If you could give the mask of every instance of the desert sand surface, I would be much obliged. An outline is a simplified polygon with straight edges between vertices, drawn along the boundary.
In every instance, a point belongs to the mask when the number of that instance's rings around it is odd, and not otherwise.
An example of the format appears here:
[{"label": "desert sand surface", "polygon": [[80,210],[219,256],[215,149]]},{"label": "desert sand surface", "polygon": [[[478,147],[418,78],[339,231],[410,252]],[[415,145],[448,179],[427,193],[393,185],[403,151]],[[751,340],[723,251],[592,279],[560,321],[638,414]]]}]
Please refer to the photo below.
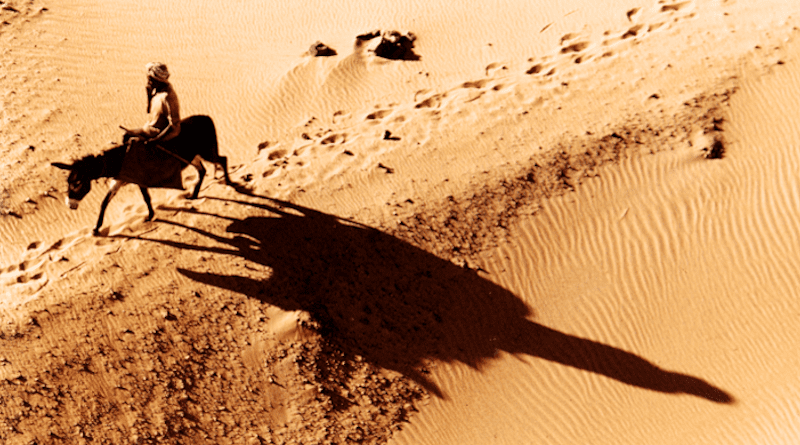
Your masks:
[{"label": "desert sand surface", "polygon": [[[664,0],[283,2],[2,0],[0,9],[0,442],[4,444],[687,444],[787,444],[800,442],[800,298],[800,4],[793,0]],[[210,163],[198,200],[179,190],[151,189],[156,219],[146,223],[147,208],[136,186],[126,185],[111,203],[98,237],[91,233],[110,181],[99,179],[76,211],[66,207],[67,173],[50,165],[99,154],[121,142],[121,129],[146,122],[145,63],[167,63],[184,115],[211,115],[235,186],[228,186]],[[397,31],[414,42],[393,59],[380,51],[381,36]],[[188,192],[199,177],[191,166],[182,177]],[[336,53],[322,57],[311,50],[319,41]]]}]

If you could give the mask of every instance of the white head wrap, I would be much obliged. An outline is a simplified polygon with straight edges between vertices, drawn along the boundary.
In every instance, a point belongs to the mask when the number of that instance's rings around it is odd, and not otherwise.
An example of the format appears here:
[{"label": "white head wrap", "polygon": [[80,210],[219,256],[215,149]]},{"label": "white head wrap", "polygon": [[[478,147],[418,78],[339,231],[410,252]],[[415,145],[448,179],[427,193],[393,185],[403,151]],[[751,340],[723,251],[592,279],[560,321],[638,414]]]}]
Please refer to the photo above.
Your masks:
[{"label": "white head wrap", "polygon": [[146,65],[147,73],[148,76],[158,81],[162,82],[167,83],[170,75],[167,68],[165,64],[158,62],[151,62]]}]

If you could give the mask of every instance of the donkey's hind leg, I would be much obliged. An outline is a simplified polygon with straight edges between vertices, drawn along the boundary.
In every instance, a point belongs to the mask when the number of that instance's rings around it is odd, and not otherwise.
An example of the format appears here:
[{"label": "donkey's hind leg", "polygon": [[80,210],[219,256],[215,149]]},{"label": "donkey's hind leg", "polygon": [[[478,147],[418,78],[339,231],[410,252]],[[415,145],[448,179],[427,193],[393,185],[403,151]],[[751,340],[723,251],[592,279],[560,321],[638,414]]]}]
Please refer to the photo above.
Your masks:
[{"label": "donkey's hind leg", "polygon": [[154,217],[154,210],[152,206],[151,199],[148,191],[146,187],[140,186],[140,190],[148,209],[148,217],[144,221],[152,221]]},{"label": "donkey's hind leg", "polygon": [[191,163],[198,171],[198,180],[192,193],[189,199],[197,199],[204,177],[206,173],[206,170],[202,163],[200,156],[195,156]]},{"label": "donkey's hind leg", "polygon": [[228,174],[227,168],[228,166],[227,157],[223,156],[218,156],[216,160],[214,161],[215,165],[215,173],[218,164],[222,167],[224,175],[225,183],[230,186],[233,184]]},{"label": "donkey's hind leg", "polygon": [[99,216],[95,227],[93,231],[93,235],[98,236],[100,233],[100,228],[102,224],[104,218],[104,214],[109,203],[113,198],[122,186],[125,185],[125,182],[113,180],[110,188],[101,205]]}]

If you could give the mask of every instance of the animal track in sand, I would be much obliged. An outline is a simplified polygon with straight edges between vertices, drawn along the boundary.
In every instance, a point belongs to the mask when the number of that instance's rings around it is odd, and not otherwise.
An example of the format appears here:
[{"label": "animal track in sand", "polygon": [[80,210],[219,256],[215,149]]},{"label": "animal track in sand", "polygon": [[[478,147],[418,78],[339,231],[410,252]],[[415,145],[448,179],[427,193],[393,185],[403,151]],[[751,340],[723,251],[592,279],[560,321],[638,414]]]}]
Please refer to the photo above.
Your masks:
[{"label": "animal track in sand", "polygon": [[563,46],[564,42],[575,39],[578,35],[579,34],[572,33],[568,33],[561,37],[560,42],[559,44]]},{"label": "animal track in sand", "polygon": [[341,144],[346,142],[347,138],[347,134],[332,134],[320,141],[320,144],[324,145],[335,144]]},{"label": "animal track in sand", "polygon": [[587,55],[583,56],[579,56],[574,59],[574,63],[576,64],[580,64],[589,60],[591,60],[592,56],[590,55]]},{"label": "animal track in sand", "polygon": [[684,9],[690,6],[692,2],[688,1],[684,2],[681,2],[672,4],[664,5],[661,8],[661,12],[669,12],[674,11],[676,12]]},{"label": "animal track in sand", "polygon": [[526,74],[532,75],[534,74],[538,74],[543,71],[544,67],[542,64],[535,64],[535,65],[530,68],[530,69],[526,71]]},{"label": "animal track in sand", "polygon": [[485,69],[486,75],[490,76],[494,74],[499,70],[505,70],[509,69],[504,65],[499,63],[492,63],[488,65],[487,65]]},{"label": "animal track in sand", "polygon": [[589,47],[590,43],[586,41],[580,41],[582,42],[577,42],[567,46],[563,47],[560,52],[563,54],[574,53],[585,51]]},{"label": "animal track in sand", "polygon": [[[572,75],[586,75],[582,67],[613,58],[622,57],[651,32],[671,27],[673,22],[684,19],[692,9],[693,1],[662,0],[656,4],[640,7],[630,7],[617,11],[622,20],[619,27],[606,31],[603,38],[602,31],[580,30],[555,36],[555,42],[545,53],[528,59],[526,66],[520,67],[512,61],[497,61],[484,65],[485,77],[456,83],[444,90],[419,89],[412,100],[406,104],[372,103],[369,108],[333,111],[326,120],[334,124],[330,130],[320,121],[312,117],[301,130],[305,141],[298,139],[288,145],[288,151],[264,146],[270,165],[265,165],[261,175],[272,179],[311,162],[315,170],[321,163],[326,174],[333,169],[351,168],[371,156],[373,150],[392,150],[396,147],[424,143],[439,126],[451,119],[472,118],[477,108],[462,108],[463,103],[478,101],[469,107],[480,107],[486,97],[511,91],[526,104],[540,104],[544,100],[525,97],[532,91],[528,85],[519,85],[519,74],[527,73],[534,89],[532,95],[538,97],[544,88],[551,94],[558,94],[567,90],[564,86]],[[386,131],[402,133],[402,143],[378,141]],[[507,70],[516,66],[521,71],[516,75]],[[304,156],[302,165],[295,156]],[[416,110],[422,111],[423,115],[417,115]],[[394,128],[393,123],[403,124]],[[280,166],[281,159],[287,162]]]},{"label": "animal track in sand", "polygon": [[[4,283],[9,286],[20,284],[25,284],[41,280],[46,275],[40,269],[47,263],[50,258],[45,258],[44,254],[50,252],[50,249],[47,252],[37,255],[32,258],[26,259],[17,264],[12,265],[4,269],[0,270],[0,275],[11,274],[10,280]],[[42,243],[37,241],[28,246],[28,253],[40,246]],[[46,282],[33,292],[37,292],[48,282]]]},{"label": "animal track in sand", "polygon": [[[624,13],[629,21],[634,23],[626,29],[616,31],[608,30],[602,34],[607,37],[599,45],[591,38],[579,32],[566,33],[560,37],[556,51],[555,58],[546,64],[548,58],[529,58],[528,62],[533,64],[524,72],[529,75],[538,75],[551,76],[556,73],[556,67],[563,67],[565,63],[583,64],[591,60],[601,60],[619,53],[620,49],[610,50],[611,49],[599,50],[603,47],[608,47],[626,42],[634,42],[650,33],[660,29],[667,23],[666,17],[671,21],[677,22],[697,15],[693,12],[686,14],[694,5],[694,0],[668,3],[668,0],[661,0],[648,11],[639,7],[629,9]],[[548,71],[547,65],[554,65]]]},{"label": "animal track in sand", "polygon": [[466,82],[462,84],[462,88],[469,89],[474,88],[478,89],[483,88],[488,84],[489,80],[485,79],[482,80]]},{"label": "animal track in sand", "polygon": [[337,125],[341,123],[350,117],[350,114],[345,112],[341,110],[340,110],[338,111],[337,111],[333,114],[332,119],[333,124]]},{"label": "animal track in sand", "polygon": [[391,114],[393,110],[382,109],[384,110],[378,110],[374,112],[369,114],[366,116],[366,120],[379,120],[384,118]]},{"label": "animal track in sand", "polygon": [[447,95],[443,93],[444,94],[436,94],[416,104],[414,107],[418,109],[423,108],[438,108],[441,106],[443,98]]},{"label": "animal track in sand", "polygon": [[621,36],[622,39],[626,39],[637,36],[639,32],[644,26],[644,25],[639,24],[641,25],[636,25],[632,27]]},{"label": "animal track in sand", "polygon": [[276,149],[269,153],[267,160],[274,160],[282,158],[286,156],[287,152],[286,150],[282,149]]}]

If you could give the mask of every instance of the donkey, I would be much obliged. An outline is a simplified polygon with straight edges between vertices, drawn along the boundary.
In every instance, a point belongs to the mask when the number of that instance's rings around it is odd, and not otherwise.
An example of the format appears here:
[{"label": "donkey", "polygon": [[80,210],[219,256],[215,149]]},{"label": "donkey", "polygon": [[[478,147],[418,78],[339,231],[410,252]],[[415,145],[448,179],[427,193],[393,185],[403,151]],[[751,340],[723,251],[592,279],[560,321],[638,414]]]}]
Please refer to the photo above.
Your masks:
[{"label": "donkey", "polygon": [[[52,166],[70,171],[68,179],[68,192],[67,203],[72,210],[77,209],[79,202],[91,191],[91,181],[105,177],[114,178],[110,189],[102,202],[97,223],[93,231],[94,236],[99,235],[106,209],[111,200],[122,186],[128,183],[119,178],[128,147],[126,143],[109,149],[98,155],[89,155],[70,164],[55,162]],[[164,144],[168,147],[170,157],[180,160],[182,164],[181,171],[191,163],[197,170],[200,176],[189,199],[197,199],[206,170],[200,158],[222,167],[226,184],[233,185],[227,173],[227,158],[219,155],[215,125],[210,117],[196,114],[181,121],[181,133],[175,138]],[[146,185],[138,184],[148,209],[147,221],[151,221],[155,215]],[[167,150],[160,146],[152,149]]]}]

